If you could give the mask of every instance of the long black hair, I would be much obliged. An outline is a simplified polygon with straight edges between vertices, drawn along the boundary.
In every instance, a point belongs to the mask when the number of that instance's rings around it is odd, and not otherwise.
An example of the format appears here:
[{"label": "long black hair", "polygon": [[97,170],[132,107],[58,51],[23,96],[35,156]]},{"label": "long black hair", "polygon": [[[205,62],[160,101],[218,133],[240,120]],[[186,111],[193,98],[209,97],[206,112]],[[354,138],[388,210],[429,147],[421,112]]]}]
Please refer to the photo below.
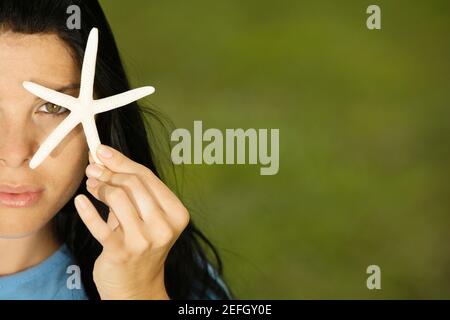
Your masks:
[{"label": "long black hair", "polygon": [[[28,34],[51,33],[57,34],[71,49],[76,62],[81,66],[89,31],[94,27],[99,28],[99,41],[95,83],[95,93],[98,98],[109,96],[129,90],[130,86],[110,27],[100,5],[97,0],[0,0],[0,30],[9,30],[15,32]],[[217,250],[199,229],[197,229],[191,219],[190,223],[180,236],[170,251],[165,264],[165,282],[169,297],[173,299],[206,299],[210,298],[225,299],[230,298],[230,292],[222,280],[223,266]],[[160,130],[153,128],[152,124],[160,124],[162,128],[166,128],[163,121],[155,110],[141,107],[135,102],[124,107],[98,115],[96,120],[100,138],[103,144],[109,145],[118,150],[134,161],[145,165],[165,182],[163,160],[158,149],[161,144]],[[89,299],[100,299],[92,276],[93,266],[102,249],[101,245],[94,239],[81,220],[75,210],[72,198],[53,220],[56,234],[62,242],[66,243],[80,266],[84,286]],[[81,28],[72,30],[67,27],[68,15],[67,10],[70,5],[77,5],[81,10]],[[89,195],[85,188],[84,179],[74,196],[81,193],[89,196],[105,220],[109,211],[108,207]]]}]

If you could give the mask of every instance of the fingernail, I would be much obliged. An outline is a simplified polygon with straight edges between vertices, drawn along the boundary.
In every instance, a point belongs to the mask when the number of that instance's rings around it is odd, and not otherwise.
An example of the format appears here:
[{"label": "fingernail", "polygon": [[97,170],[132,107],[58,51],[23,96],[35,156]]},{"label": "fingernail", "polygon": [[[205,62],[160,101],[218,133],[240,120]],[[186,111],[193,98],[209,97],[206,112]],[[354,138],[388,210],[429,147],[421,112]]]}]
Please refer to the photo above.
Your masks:
[{"label": "fingernail", "polygon": [[88,178],[90,179],[87,179],[86,183],[88,186],[93,188],[97,186],[98,184],[98,180],[97,180],[93,178]]},{"label": "fingernail", "polygon": [[106,146],[102,145],[101,144],[98,148],[98,151],[97,151],[100,156],[104,158],[110,158],[114,155],[113,154]]},{"label": "fingernail", "polygon": [[81,209],[83,210],[87,208],[87,203],[85,199],[81,196],[79,196],[75,198],[76,205]]},{"label": "fingernail", "polygon": [[97,178],[101,176],[102,174],[102,170],[99,166],[91,164],[87,166],[86,173],[89,177],[90,176]]}]

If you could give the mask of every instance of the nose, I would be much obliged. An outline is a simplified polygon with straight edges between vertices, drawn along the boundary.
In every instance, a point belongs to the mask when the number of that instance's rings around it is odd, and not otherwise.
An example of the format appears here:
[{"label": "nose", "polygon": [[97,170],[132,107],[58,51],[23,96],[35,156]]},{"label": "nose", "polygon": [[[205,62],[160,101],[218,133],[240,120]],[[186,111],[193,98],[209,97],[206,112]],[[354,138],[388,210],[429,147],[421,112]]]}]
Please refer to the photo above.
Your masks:
[{"label": "nose", "polygon": [[33,156],[36,144],[33,138],[30,137],[30,134],[25,127],[17,124],[9,124],[2,123],[0,131],[0,166],[2,167],[19,168],[23,166],[27,166],[32,157]]}]

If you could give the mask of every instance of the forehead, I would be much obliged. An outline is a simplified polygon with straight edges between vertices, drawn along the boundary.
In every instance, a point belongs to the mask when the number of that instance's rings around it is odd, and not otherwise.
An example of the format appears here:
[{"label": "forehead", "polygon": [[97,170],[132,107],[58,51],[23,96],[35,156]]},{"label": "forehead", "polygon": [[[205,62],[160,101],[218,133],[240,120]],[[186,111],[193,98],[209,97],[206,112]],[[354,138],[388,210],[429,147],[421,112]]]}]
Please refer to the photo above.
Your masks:
[{"label": "forehead", "polygon": [[50,87],[58,87],[65,84],[79,81],[79,69],[68,45],[55,34],[22,34],[11,32],[0,32],[0,92],[22,89],[22,81],[32,81]]}]

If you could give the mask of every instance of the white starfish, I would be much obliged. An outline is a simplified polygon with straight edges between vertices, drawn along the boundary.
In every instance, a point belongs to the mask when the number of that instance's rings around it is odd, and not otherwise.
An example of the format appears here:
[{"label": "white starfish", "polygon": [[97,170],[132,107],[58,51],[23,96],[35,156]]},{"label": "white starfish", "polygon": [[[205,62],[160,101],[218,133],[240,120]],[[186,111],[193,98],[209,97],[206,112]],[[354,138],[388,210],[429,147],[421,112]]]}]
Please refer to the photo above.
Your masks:
[{"label": "white starfish", "polygon": [[95,115],[104,112],[121,107],[153,93],[156,90],[150,86],[143,87],[105,98],[97,100],[93,100],[93,90],[95,74],[96,59],[98,44],[98,28],[93,28],[90,32],[88,39],[83,62],[81,74],[80,93],[78,98],[76,98],[31,82],[23,81],[23,85],[26,90],[44,100],[59,106],[69,109],[70,113],[47,138],[42,144],[29,163],[29,168],[34,169],[42,163],[45,159],[65,137],[68,133],[80,123],[82,124],[90,151],[96,163],[102,164],[96,155],[96,150],[100,144],[100,140],[95,122]]}]

